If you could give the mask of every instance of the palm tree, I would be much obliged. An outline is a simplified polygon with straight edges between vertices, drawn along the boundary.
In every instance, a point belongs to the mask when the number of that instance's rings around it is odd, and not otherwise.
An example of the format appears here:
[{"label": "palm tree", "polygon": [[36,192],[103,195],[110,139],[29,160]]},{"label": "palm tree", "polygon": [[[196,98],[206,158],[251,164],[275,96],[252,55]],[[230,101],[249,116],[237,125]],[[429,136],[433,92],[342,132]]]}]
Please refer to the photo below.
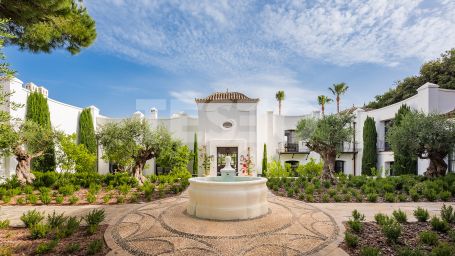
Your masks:
[{"label": "palm tree", "polygon": [[332,94],[336,96],[337,109],[337,113],[339,113],[340,96],[344,94],[347,90],[349,87],[343,82],[341,83],[331,85],[333,86],[328,88],[332,93]]},{"label": "palm tree", "polygon": [[325,105],[333,101],[333,100],[328,97],[324,95],[319,95],[318,98],[318,104],[321,105],[321,110],[323,116],[325,113]]},{"label": "palm tree", "polygon": [[275,96],[277,101],[278,101],[279,105],[279,115],[281,115],[282,102],[285,98],[285,94],[284,91],[281,90],[277,92]]}]

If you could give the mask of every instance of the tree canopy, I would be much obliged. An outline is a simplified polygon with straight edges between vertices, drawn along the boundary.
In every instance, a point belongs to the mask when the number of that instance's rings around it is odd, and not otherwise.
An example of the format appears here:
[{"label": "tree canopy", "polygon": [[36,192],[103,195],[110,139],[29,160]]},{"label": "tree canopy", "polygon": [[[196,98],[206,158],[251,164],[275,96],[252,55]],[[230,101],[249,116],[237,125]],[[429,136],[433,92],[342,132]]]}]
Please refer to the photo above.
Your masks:
[{"label": "tree canopy", "polygon": [[418,75],[405,78],[403,80],[395,82],[395,88],[391,89],[387,92],[381,95],[377,95],[374,100],[367,105],[368,108],[380,108],[403,100],[417,94],[417,89],[425,83],[429,82],[437,84],[442,88],[449,89],[455,89],[455,48],[442,54],[440,58],[424,63],[421,67]]},{"label": "tree canopy", "polygon": [[76,134],[68,135],[59,132],[58,137],[58,146],[59,150],[57,152],[57,163],[61,170],[70,171],[74,170],[78,172],[96,172],[96,155],[92,153],[82,144],[77,144]]},{"label": "tree canopy", "polygon": [[[392,149],[394,153],[394,163],[391,171],[393,175],[417,174],[417,156],[405,145],[393,145]],[[392,124],[392,126],[400,126],[404,117],[411,112],[410,107],[405,104],[401,106],[396,114]]]},{"label": "tree canopy", "polygon": [[324,165],[323,169],[322,178],[335,182],[334,172],[335,174],[335,162],[339,147],[341,145],[345,142],[351,141],[353,134],[351,124],[352,120],[352,116],[347,114],[336,114],[334,115],[330,115],[324,116],[320,119],[310,118],[301,119],[297,125],[297,135],[305,142],[307,147],[311,150],[318,153],[324,161]]},{"label": "tree canopy", "polygon": [[78,138],[78,143],[84,145],[90,153],[95,154],[96,154],[97,149],[95,132],[92,115],[90,109],[91,108],[85,108],[81,113],[79,119],[79,126],[77,140]]},{"label": "tree canopy", "polygon": [[362,174],[368,175],[372,175],[371,168],[376,168],[377,162],[377,135],[375,123],[374,119],[371,117],[367,117],[364,123],[363,132],[363,143],[362,166]]},{"label": "tree canopy", "polygon": [[164,127],[160,126],[156,129],[152,129],[147,121],[143,119],[135,117],[135,118],[126,119],[119,122],[112,122],[103,126],[98,134],[100,144],[103,146],[103,158],[110,162],[116,163],[122,167],[126,171],[132,170],[134,176],[140,184],[146,181],[142,173],[147,161],[153,158],[159,157],[162,152],[167,148],[171,148],[173,141],[169,132]]},{"label": "tree canopy", "polygon": [[77,54],[81,49],[89,46],[94,42],[96,35],[95,21],[90,16],[82,4],[82,1],[74,0],[2,0],[0,3],[0,18],[9,20],[5,29],[15,37],[7,38],[7,43],[17,45],[22,49],[34,52],[44,52],[48,53],[57,48],[64,48],[72,54]]},{"label": "tree canopy", "polygon": [[440,115],[433,114],[427,115],[423,113],[412,111],[404,116],[401,121],[400,125],[391,127],[387,138],[393,149],[404,147],[416,156],[422,159],[429,159],[430,163],[425,176],[441,176],[445,174],[447,169],[447,165],[444,159],[453,148],[455,144],[455,126],[453,122]]}]

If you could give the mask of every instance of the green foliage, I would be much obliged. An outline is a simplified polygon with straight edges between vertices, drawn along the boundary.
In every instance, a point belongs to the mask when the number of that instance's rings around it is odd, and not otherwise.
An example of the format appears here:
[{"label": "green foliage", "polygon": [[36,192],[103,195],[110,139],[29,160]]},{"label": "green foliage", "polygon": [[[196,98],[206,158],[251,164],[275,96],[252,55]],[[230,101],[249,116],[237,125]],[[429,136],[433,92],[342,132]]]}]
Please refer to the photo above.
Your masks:
[{"label": "green foliage", "polygon": [[357,246],[359,241],[359,237],[356,235],[349,232],[345,232],[345,241],[347,246],[352,248]]},{"label": "green foliage", "polygon": [[362,168],[362,174],[367,175],[372,175],[371,170],[376,167],[377,163],[377,145],[376,147],[377,139],[377,135],[375,123],[374,119],[368,116],[364,123],[363,132],[363,143]]},{"label": "green foliage", "polygon": [[370,202],[377,202],[378,196],[379,195],[375,193],[371,193],[367,195],[367,200]]},{"label": "green foliage", "polygon": [[63,195],[66,196],[72,195],[74,192],[74,186],[70,184],[67,184],[63,186],[58,189],[58,192]]},{"label": "green foliage", "polygon": [[430,223],[432,227],[433,230],[445,233],[446,232],[448,231],[450,227],[447,221],[446,220],[442,220],[439,218],[435,216],[433,216],[430,221]]},{"label": "green foliage", "polygon": [[267,158],[267,147],[265,143],[264,142],[263,150],[262,167],[262,174],[263,176],[267,176],[268,159]]},{"label": "green foliage", "polygon": [[406,223],[407,221],[407,216],[405,212],[400,209],[396,210],[394,210],[392,214],[396,221],[400,223]]},{"label": "green foliage", "polygon": [[402,230],[402,229],[399,223],[395,221],[392,221],[384,225],[382,225],[382,231],[389,242],[395,243],[398,239],[401,234]]},{"label": "green foliage", "polygon": [[69,203],[73,205],[74,204],[76,204],[79,200],[79,198],[77,196],[73,195],[69,198]]},{"label": "green foliage", "polygon": [[396,87],[381,95],[376,96],[374,101],[370,102],[367,106],[369,108],[381,108],[408,98],[416,94],[418,88],[427,82],[438,84],[441,88],[450,89],[455,89],[455,49],[451,49],[441,55],[439,59],[434,60],[424,63],[421,67],[419,74],[416,76],[410,76],[400,81],[396,82]]},{"label": "green foliage", "polygon": [[445,202],[449,201],[449,200],[451,196],[451,192],[449,191],[444,191],[440,192],[438,196],[441,200]]},{"label": "green foliage", "polygon": [[312,158],[310,158],[310,161],[309,161],[303,165],[299,165],[297,169],[297,173],[301,176],[310,177],[308,178],[318,177],[321,175],[323,167],[323,165],[322,161],[317,162]]},{"label": "green foliage", "polygon": [[63,225],[65,222],[67,218],[68,217],[65,217],[63,213],[59,214],[56,214],[55,210],[54,210],[52,215],[48,214],[47,219],[47,225],[52,229],[57,228]]},{"label": "green foliage", "polygon": [[84,145],[90,154],[95,155],[96,155],[97,149],[95,133],[95,131],[93,123],[93,119],[90,108],[86,108],[80,113],[79,122],[77,141],[79,145]]},{"label": "green foliage", "polygon": [[76,134],[68,135],[61,133],[58,136],[59,143],[58,144],[59,149],[57,152],[57,163],[61,170],[70,171],[74,170],[78,172],[96,172],[96,153],[92,153],[88,150],[84,144],[76,144]]},{"label": "green foliage", "polygon": [[380,254],[380,250],[378,248],[374,247],[371,247],[368,246],[361,248],[360,253],[361,256],[379,256]]},{"label": "green foliage", "polygon": [[78,243],[69,243],[65,249],[65,252],[68,254],[73,254],[79,251],[80,249],[80,244]]},{"label": "green foliage", "polygon": [[4,0],[0,6],[0,18],[4,19],[8,19],[8,32],[14,35],[14,37],[7,39],[8,44],[13,44],[18,45],[20,49],[35,52],[43,52],[48,53],[55,49],[64,48],[72,54],[77,54],[81,49],[89,46],[94,42],[96,35],[95,21],[89,15],[86,9],[76,0],[59,1],[55,0],[39,0],[31,2],[26,0]]},{"label": "green foliage", "polygon": [[0,220],[0,229],[5,229],[9,227],[10,223],[11,222],[7,219],[3,220]]},{"label": "green foliage", "polygon": [[51,197],[49,194],[40,194],[39,199],[40,197],[40,200],[43,204],[48,205],[50,203],[51,203],[52,198]]},{"label": "green foliage", "polygon": [[441,209],[440,214],[442,219],[449,223],[455,223],[455,213],[453,207],[450,205],[445,205],[445,203]]},{"label": "green foliage", "polygon": [[58,204],[62,204],[64,201],[64,197],[61,195],[57,195],[55,198],[56,203]]},{"label": "green foliage", "polygon": [[36,195],[34,194],[30,194],[26,196],[26,201],[31,204],[33,205],[36,204],[38,199]]},{"label": "green foliage", "polygon": [[448,243],[440,243],[438,246],[433,248],[431,252],[431,256],[444,256],[453,255],[453,253],[455,250],[455,246],[447,244]]},{"label": "green foliage", "polygon": [[[415,153],[406,145],[402,145],[392,144],[392,148],[394,152],[394,163],[392,171],[394,175],[413,174],[417,174],[417,158]],[[400,126],[404,117],[411,112],[410,107],[406,105],[402,105],[396,114],[393,122],[393,126]]]},{"label": "green foliage", "polygon": [[95,202],[96,200],[96,196],[94,194],[90,193],[88,193],[86,199],[89,204],[91,204]]},{"label": "green foliage", "polygon": [[58,240],[50,240],[52,241],[40,243],[35,250],[35,254],[37,255],[46,254],[52,252],[54,249],[58,244]]},{"label": "green foliage", "polygon": [[[49,107],[48,108],[47,98],[42,94],[38,92],[33,92],[29,94],[27,99],[26,110],[26,120],[33,122],[37,124],[45,129],[50,130],[52,129],[51,125]],[[56,164],[55,153],[55,148],[53,144],[47,147],[44,155],[34,159],[32,162],[32,169],[40,171],[55,171]]]},{"label": "green foliage", "polygon": [[29,228],[31,238],[34,239],[45,238],[50,231],[50,227],[46,224],[45,224],[37,223],[39,224],[35,224]]},{"label": "green foliage", "polygon": [[74,216],[70,216],[72,217],[67,218],[64,224],[60,226],[59,230],[58,231],[58,235],[56,235],[60,238],[63,238],[68,237],[72,235],[78,230],[80,226],[80,221]]},{"label": "green foliage", "polygon": [[[93,194],[94,195],[98,194],[100,191],[102,187],[101,184],[93,183],[92,182],[89,186],[89,193]],[[122,184],[127,186],[129,185],[126,184]]]},{"label": "green foliage", "polygon": [[421,250],[419,249],[412,249],[408,247],[403,247],[398,250],[398,256],[426,256],[427,254]]},{"label": "green foliage", "polygon": [[28,228],[37,224],[41,222],[44,218],[44,214],[39,212],[34,209],[35,210],[30,210],[25,213],[23,213],[20,219],[22,219],[21,220],[27,228]]},{"label": "green foliage", "polygon": [[378,225],[382,226],[390,224],[395,221],[394,220],[388,216],[381,213],[377,213],[379,214],[375,214],[374,219],[375,217],[375,221],[379,224]]},{"label": "green foliage", "polygon": [[278,161],[274,160],[268,163],[267,172],[267,177],[270,178],[285,178],[289,177],[289,172],[288,168],[283,168],[283,165]]},{"label": "green foliage", "polygon": [[95,232],[91,232],[92,234],[96,232],[96,229],[99,225],[105,218],[105,213],[104,209],[95,209],[91,211],[85,216],[83,218],[89,227],[95,227]]},{"label": "green foliage", "polygon": [[198,144],[197,133],[195,133],[194,136],[193,153],[192,151],[193,157],[193,169],[192,167],[193,174],[198,175],[199,160],[198,151]]},{"label": "green foliage", "polygon": [[427,210],[420,207],[416,207],[418,208],[413,212],[416,219],[420,222],[426,222],[429,218],[430,216],[428,211]]},{"label": "green foliage", "polygon": [[89,245],[87,249],[87,254],[89,255],[93,255],[98,253],[102,251],[103,247],[103,241],[101,240],[93,240]]},{"label": "green foliage", "polygon": [[439,237],[438,234],[432,231],[423,231],[419,233],[419,238],[421,242],[427,245],[433,246],[437,244],[438,242]]},{"label": "green foliage", "polygon": [[395,153],[403,148],[415,156],[413,157],[427,158],[431,161],[426,175],[429,176],[440,176],[445,175],[447,167],[444,160],[450,149],[454,147],[455,143],[455,127],[451,121],[440,115],[434,114],[427,115],[423,113],[415,112],[410,112],[403,116],[399,125],[395,125],[390,128],[387,138]]},{"label": "green foliage", "polygon": [[390,202],[392,203],[396,201],[396,198],[394,193],[386,193],[384,197],[385,199],[385,201]]}]

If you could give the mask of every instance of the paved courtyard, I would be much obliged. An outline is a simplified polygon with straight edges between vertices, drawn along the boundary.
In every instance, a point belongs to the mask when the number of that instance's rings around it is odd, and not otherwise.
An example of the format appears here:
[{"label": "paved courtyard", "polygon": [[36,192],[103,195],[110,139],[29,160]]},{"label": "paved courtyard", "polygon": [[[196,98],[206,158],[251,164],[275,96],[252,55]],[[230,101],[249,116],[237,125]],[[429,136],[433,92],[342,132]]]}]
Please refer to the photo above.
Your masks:
[{"label": "paved courtyard", "polygon": [[105,240],[113,250],[112,254],[123,253],[127,252],[136,255],[303,255],[312,254],[318,252],[336,239],[338,234],[338,227],[332,218],[328,215],[314,207],[297,201],[273,196],[269,196],[269,213],[262,217],[246,221],[212,221],[194,218],[187,215],[185,210],[188,199],[186,195],[167,199],[148,204],[129,213],[120,219],[106,231]]}]

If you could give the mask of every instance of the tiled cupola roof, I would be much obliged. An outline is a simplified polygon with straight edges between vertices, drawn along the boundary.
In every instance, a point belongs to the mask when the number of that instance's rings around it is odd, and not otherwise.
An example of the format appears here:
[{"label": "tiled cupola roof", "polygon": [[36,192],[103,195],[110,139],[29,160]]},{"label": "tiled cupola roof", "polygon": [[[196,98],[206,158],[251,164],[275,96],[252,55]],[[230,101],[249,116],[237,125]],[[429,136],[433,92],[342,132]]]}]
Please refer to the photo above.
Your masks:
[{"label": "tiled cupola roof", "polygon": [[259,99],[255,99],[247,97],[247,96],[242,93],[236,92],[216,92],[205,98],[199,98],[195,99],[196,103],[256,103],[260,100]]}]

